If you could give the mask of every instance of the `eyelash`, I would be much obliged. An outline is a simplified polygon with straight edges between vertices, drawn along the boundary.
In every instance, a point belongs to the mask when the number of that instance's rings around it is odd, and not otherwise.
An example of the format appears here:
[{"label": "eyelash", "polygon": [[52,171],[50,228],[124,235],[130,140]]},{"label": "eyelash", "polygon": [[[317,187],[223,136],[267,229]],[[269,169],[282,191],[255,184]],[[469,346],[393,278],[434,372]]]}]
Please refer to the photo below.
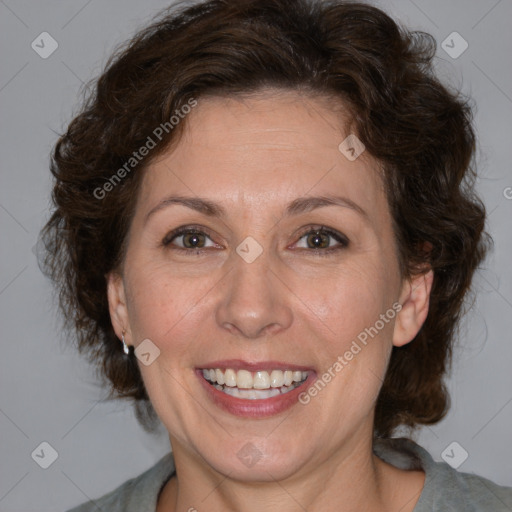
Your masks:
[{"label": "eyelash", "polygon": [[[320,234],[327,235],[335,239],[340,245],[323,249],[303,248],[299,250],[306,250],[317,256],[326,256],[340,250],[345,249],[349,246],[349,240],[345,236],[338,232],[329,228],[322,226],[307,226],[298,236],[298,240],[309,234]],[[213,241],[209,233],[205,228],[198,226],[183,226],[168,233],[162,241],[162,246],[169,247],[175,238],[188,234],[198,234],[205,235]],[[172,249],[184,253],[200,255],[210,248],[201,248],[197,249],[191,248],[173,247]]]}]

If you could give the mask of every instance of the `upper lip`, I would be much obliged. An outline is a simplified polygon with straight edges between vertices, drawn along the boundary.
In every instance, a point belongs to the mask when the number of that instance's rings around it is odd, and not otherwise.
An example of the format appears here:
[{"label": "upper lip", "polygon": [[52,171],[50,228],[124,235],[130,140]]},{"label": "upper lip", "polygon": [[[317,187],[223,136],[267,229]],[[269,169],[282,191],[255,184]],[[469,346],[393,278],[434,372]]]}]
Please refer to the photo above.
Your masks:
[{"label": "upper lip", "polygon": [[252,361],[250,362],[239,359],[232,359],[228,360],[219,360],[205,363],[197,367],[199,369],[226,369],[254,371],[263,370],[279,370],[286,371],[284,370],[301,371],[314,371],[314,368],[310,366],[300,365],[279,361],[262,361],[256,362]]}]

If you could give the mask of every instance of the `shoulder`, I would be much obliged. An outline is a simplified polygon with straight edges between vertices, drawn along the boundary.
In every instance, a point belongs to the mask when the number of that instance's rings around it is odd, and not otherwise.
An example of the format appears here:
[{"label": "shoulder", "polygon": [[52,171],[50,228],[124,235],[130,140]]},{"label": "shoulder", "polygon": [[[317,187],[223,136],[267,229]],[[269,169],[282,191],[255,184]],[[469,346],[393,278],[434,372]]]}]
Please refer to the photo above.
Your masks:
[{"label": "shoulder", "polygon": [[498,485],[487,479],[476,475],[457,471],[445,462],[436,462],[426,450],[409,439],[401,438],[395,439],[377,440],[374,445],[374,451],[380,458],[393,465],[402,469],[423,469],[425,473],[425,484],[414,512],[452,512],[464,510],[466,512],[512,512],[512,487],[506,487]]},{"label": "shoulder", "polygon": [[96,499],[88,501],[65,512],[96,512],[99,510],[103,510],[111,512],[140,512],[140,510],[155,510],[159,492],[162,486],[170,477],[174,473],[175,469],[172,453],[170,452],[163,457],[153,466],[141,474],[125,482],[112,491]]},{"label": "shoulder", "polygon": [[463,496],[467,505],[467,511],[484,512],[488,511],[497,512],[508,512],[512,511],[512,488],[498,485],[487,479],[473,474],[463,473],[459,473],[454,471],[453,482],[452,486],[445,489],[449,492],[453,489],[462,497]]}]

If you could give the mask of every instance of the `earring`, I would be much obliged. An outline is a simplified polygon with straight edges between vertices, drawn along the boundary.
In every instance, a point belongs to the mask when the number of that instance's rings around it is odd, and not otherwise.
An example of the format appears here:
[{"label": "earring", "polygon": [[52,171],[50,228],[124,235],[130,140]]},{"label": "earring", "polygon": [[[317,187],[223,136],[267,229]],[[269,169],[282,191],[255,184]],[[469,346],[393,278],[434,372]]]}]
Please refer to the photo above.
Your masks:
[{"label": "earring", "polygon": [[128,355],[129,353],[129,348],[125,341],[124,336],[124,332],[122,333],[122,337],[123,349],[124,353]]}]

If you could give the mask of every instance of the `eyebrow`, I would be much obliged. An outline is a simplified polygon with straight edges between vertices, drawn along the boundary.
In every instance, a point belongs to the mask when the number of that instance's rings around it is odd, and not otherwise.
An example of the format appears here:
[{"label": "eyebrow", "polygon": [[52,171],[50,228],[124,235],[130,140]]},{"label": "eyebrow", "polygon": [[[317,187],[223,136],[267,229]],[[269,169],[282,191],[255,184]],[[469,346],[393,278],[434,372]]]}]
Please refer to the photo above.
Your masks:
[{"label": "eyebrow", "polygon": [[[356,212],[367,220],[370,220],[366,211],[356,203],[348,198],[339,196],[324,195],[322,196],[308,196],[297,198],[287,205],[285,212],[285,217],[307,213],[315,209],[328,206],[337,206],[351,209]],[[146,223],[152,215],[161,210],[172,205],[181,205],[196,211],[210,217],[226,217],[226,210],[220,205],[205,198],[198,197],[176,196],[171,196],[164,199],[147,213],[144,223]]]}]

